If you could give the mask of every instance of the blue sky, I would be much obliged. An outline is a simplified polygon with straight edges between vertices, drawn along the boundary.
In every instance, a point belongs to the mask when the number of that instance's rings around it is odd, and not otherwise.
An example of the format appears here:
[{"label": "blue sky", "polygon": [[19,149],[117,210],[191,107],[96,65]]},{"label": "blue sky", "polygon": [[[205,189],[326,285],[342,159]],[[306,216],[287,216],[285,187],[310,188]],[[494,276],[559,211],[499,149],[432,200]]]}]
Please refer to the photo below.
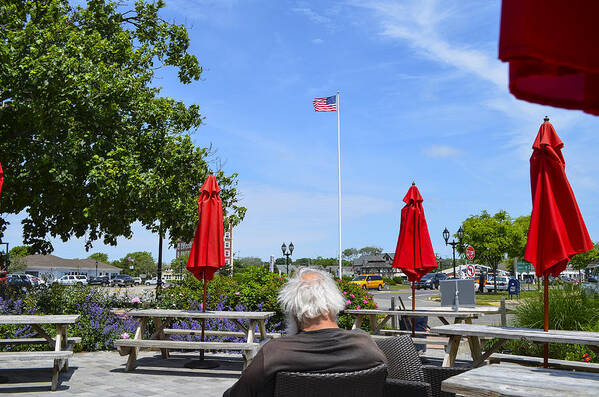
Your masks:
[{"label": "blue sky", "polygon": [[[192,136],[197,145],[215,147],[214,165],[220,162],[227,173],[238,172],[243,203],[248,209],[246,219],[235,231],[234,254],[242,256],[280,256],[280,243],[294,241],[294,257],[337,256],[337,122],[335,113],[314,113],[311,102],[314,97],[330,96],[340,89],[343,210],[343,248],[374,245],[393,252],[397,241],[402,199],[413,180],[420,189],[433,245],[441,256],[451,256],[451,249],[444,244],[441,234],[445,225],[454,233],[465,218],[484,209],[493,212],[505,208],[513,217],[531,213],[529,162],[532,144],[544,116],[548,115],[565,144],[566,171],[593,240],[599,239],[599,229],[594,222],[599,214],[599,178],[595,171],[596,133],[599,119],[579,112],[534,105],[514,99],[507,90],[507,66],[497,59],[500,12],[500,1],[364,0],[357,1],[167,0],[163,17],[188,26],[192,49],[205,69],[201,81],[183,87],[171,71],[164,71],[155,79],[165,95],[200,105],[206,121]],[[115,260],[134,250],[147,250],[157,257],[157,236],[138,228],[132,240],[120,239],[117,248],[96,244],[91,252],[102,251]],[[54,241],[55,254],[64,257],[84,257],[88,255],[79,239],[66,242]],[[7,230],[8,241],[18,243],[21,231],[16,221]],[[172,248],[165,251],[164,260],[168,262],[176,255]]]}]

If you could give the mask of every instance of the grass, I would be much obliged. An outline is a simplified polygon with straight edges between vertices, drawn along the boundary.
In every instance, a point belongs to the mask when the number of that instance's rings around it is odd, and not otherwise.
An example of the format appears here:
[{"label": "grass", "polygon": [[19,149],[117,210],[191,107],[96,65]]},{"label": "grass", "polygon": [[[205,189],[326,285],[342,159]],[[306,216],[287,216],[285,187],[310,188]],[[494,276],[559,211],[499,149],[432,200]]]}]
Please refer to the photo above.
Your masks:
[{"label": "grass", "polygon": [[390,285],[389,288],[390,291],[405,290],[410,290],[411,288],[409,284],[400,284],[396,285]]},{"label": "grass", "polygon": [[537,296],[538,292],[535,290],[526,291],[528,290],[522,290],[519,299],[517,298],[508,299],[507,291],[499,291],[496,293],[491,292],[482,294],[478,293],[476,295],[476,303],[481,305],[499,303],[502,297],[506,299],[506,301],[517,301]]}]

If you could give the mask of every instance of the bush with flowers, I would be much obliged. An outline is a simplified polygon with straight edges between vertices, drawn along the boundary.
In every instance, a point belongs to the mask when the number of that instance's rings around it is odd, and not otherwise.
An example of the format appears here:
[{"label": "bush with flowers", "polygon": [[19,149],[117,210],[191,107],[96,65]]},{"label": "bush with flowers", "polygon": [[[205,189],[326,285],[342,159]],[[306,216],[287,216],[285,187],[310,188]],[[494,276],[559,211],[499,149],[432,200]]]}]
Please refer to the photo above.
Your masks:
[{"label": "bush with flowers", "polygon": [[[352,283],[347,280],[338,281],[338,286],[346,301],[346,309],[354,309],[358,310],[367,309],[377,309],[378,306],[369,292]],[[338,323],[341,328],[350,329],[354,322],[355,317],[349,314],[341,314],[338,319]],[[367,331],[371,330],[369,322],[365,321],[362,324],[361,328]]]}]

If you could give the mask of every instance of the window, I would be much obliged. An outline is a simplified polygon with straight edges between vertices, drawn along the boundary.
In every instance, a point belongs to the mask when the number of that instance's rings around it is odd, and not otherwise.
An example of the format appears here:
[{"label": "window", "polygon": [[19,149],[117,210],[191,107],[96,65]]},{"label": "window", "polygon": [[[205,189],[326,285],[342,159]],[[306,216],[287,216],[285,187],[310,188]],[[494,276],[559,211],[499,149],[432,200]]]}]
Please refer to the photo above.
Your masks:
[{"label": "window", "polygon": [[225,264],[228,265],[230,264],[230,259],[225,259]]},{"label": "window", "polygon": [[230,248],[230,242],[229,241],[225,241],[225,248]]},{"label": "window", "polygon": [[230,232],[225,232],[224,238],[226,239],[230,239]]},{"label": "window", "polygon": [[225,257],[230,257],[230,251],[229,250],[225,250]]}]

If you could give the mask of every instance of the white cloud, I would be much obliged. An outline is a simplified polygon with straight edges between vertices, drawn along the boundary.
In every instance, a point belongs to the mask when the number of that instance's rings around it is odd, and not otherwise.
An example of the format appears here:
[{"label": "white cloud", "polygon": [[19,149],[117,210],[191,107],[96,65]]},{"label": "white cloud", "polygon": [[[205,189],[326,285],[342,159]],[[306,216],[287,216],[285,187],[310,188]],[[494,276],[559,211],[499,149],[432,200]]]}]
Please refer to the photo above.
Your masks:
[{"label": "white cloud", "polygon": [[312,9],[304,6],[305,7],[295,7],[290,10],[294,12],[306,16],[311,21],[315,23],[322,24],[329,24],[331,21],[331,19],[318,13]]},{"label": "white cloud", "polygon": [[463,152],[460,150],[449,146],[441,145],[434,145],[424,150],[424,151],[427,156],[434,158],[443,158],[460,156]]},{"label": "white cloud", "polygon": [[323,40],[319,38],[316,38],[312,40],[313,45],[314,44],[318,44],[316,45],[324,43],[324,40]]}]

